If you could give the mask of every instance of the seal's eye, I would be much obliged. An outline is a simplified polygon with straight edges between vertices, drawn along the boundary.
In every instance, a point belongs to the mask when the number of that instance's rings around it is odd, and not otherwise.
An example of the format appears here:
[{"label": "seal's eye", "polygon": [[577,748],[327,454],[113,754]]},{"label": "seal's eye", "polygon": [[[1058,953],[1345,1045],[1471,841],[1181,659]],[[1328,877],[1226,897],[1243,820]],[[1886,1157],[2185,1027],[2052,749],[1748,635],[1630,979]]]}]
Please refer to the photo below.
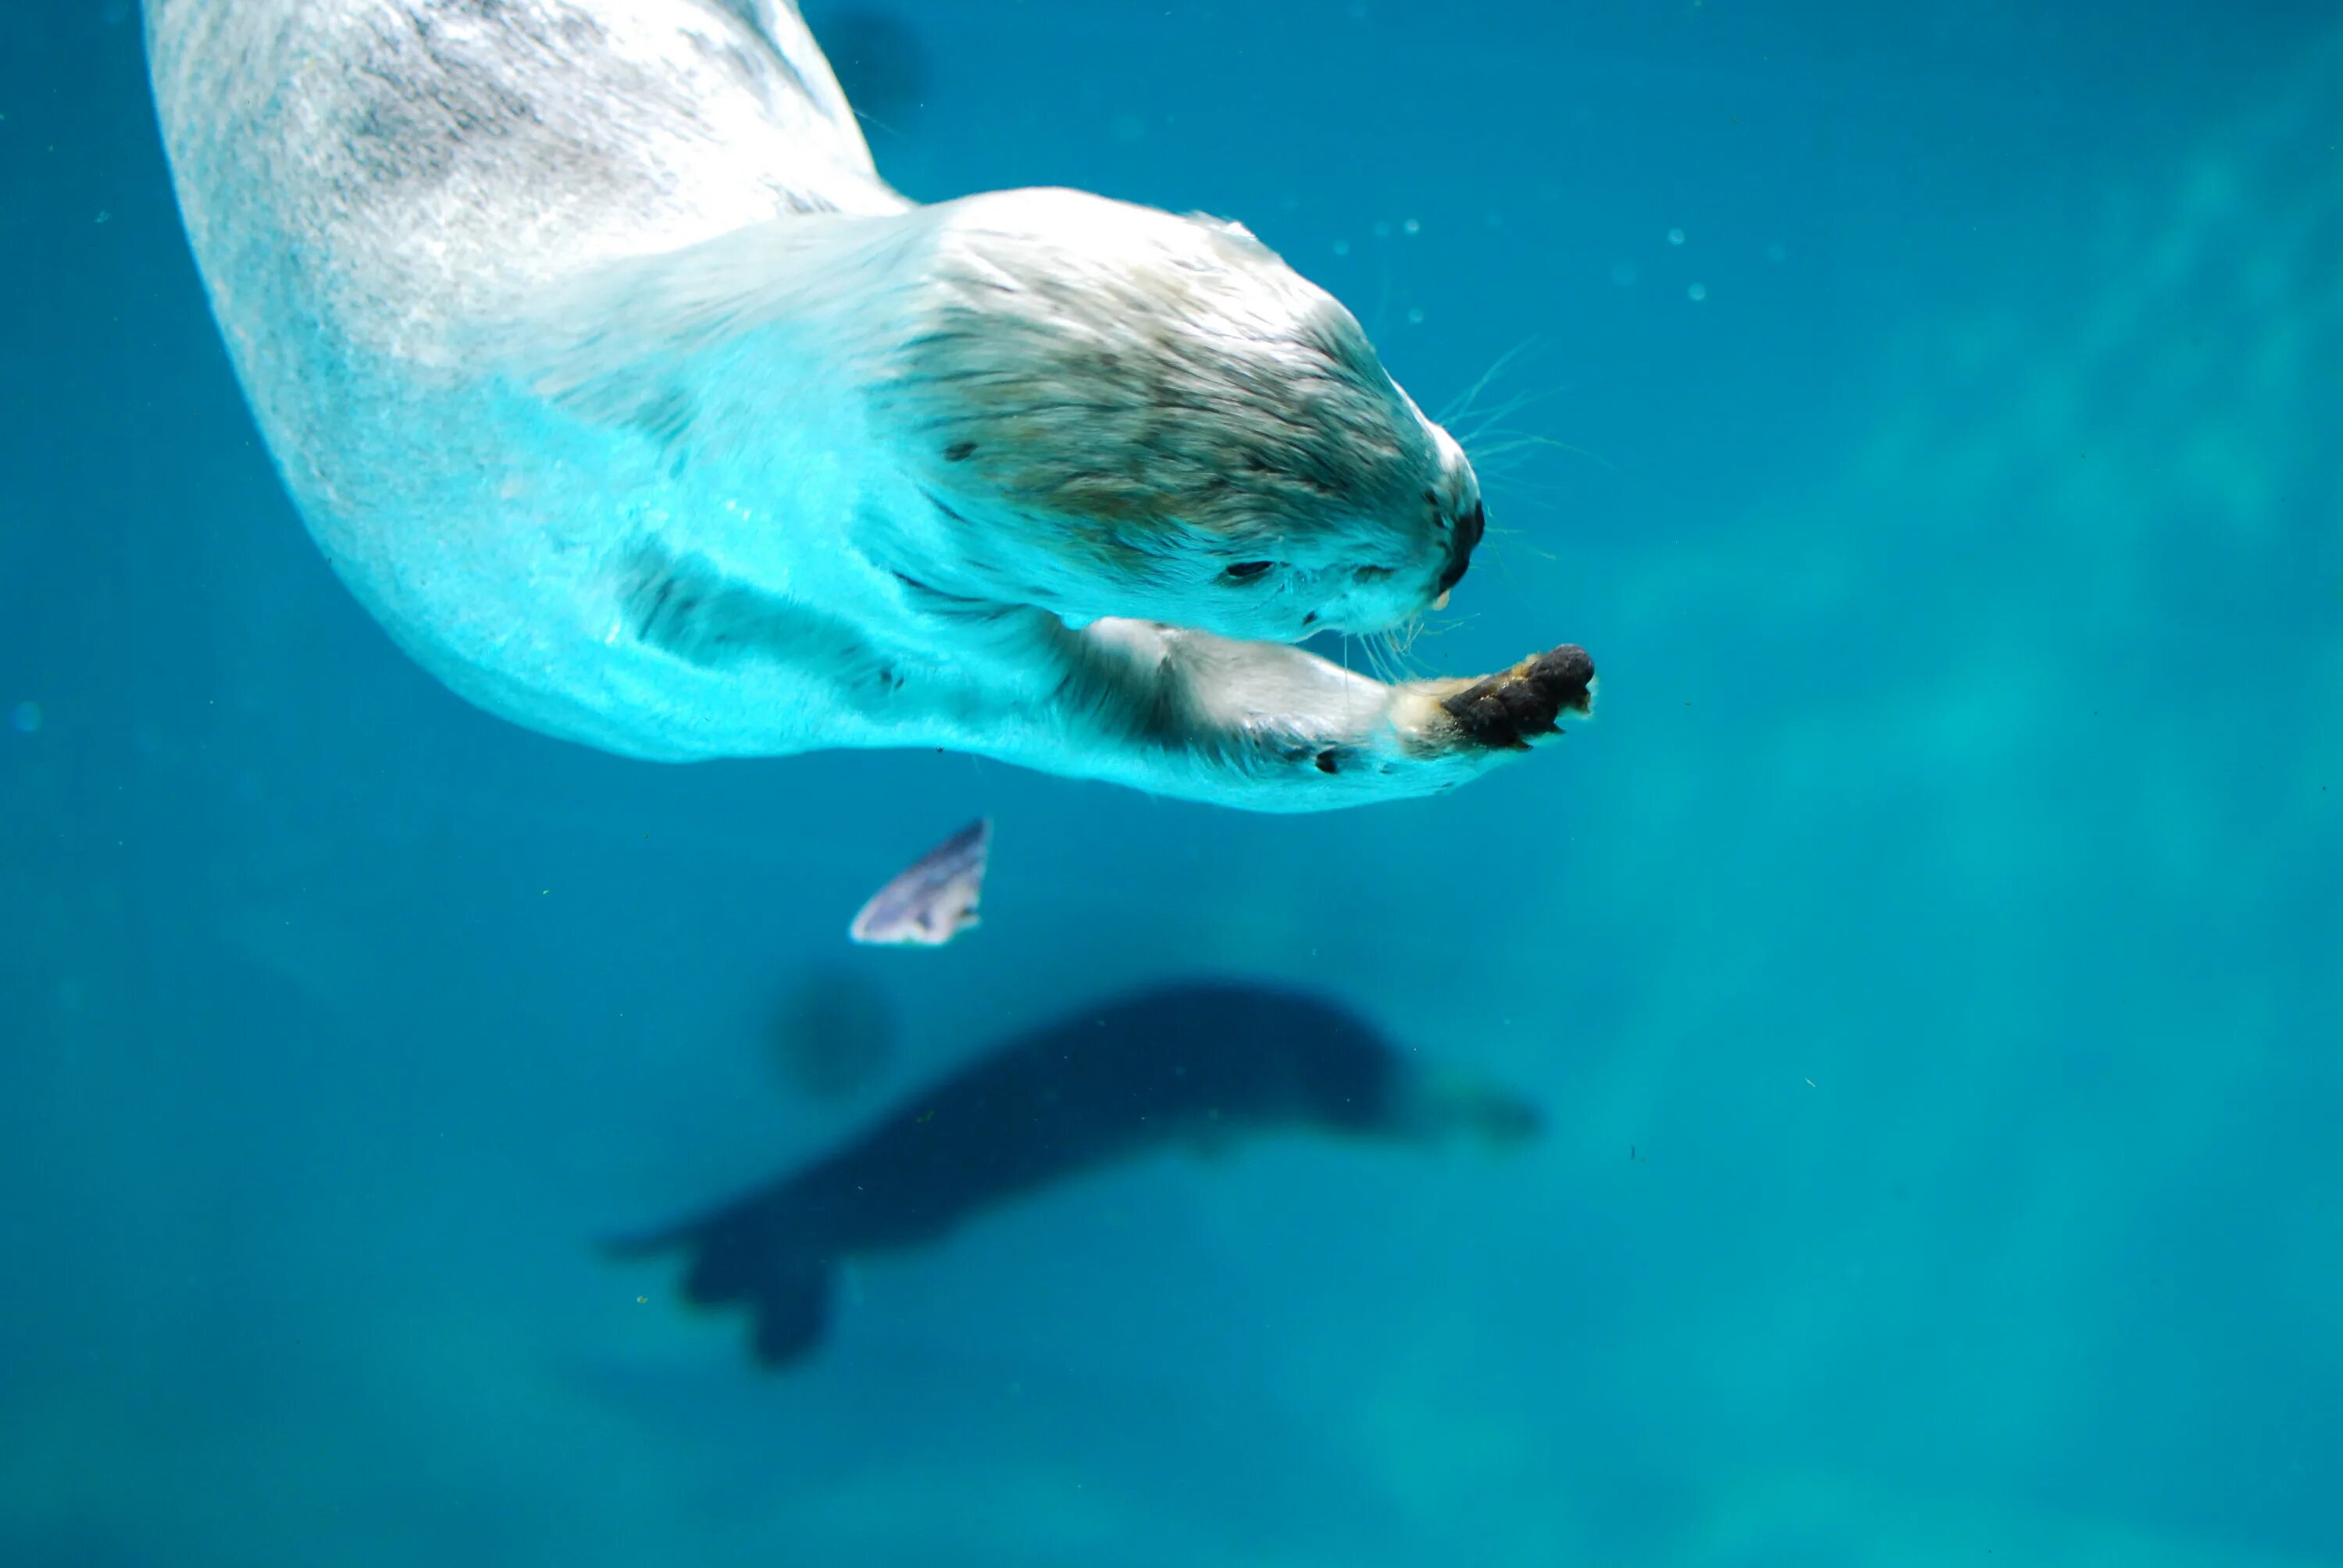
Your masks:
[{"label": "seal's eye", "polygon": [[1270,570],[1273,563],[1267,561],[1251,561],[1239,563],[1227,568],[1223,575],[1229,579],[1241,581],[1252,579]]}]

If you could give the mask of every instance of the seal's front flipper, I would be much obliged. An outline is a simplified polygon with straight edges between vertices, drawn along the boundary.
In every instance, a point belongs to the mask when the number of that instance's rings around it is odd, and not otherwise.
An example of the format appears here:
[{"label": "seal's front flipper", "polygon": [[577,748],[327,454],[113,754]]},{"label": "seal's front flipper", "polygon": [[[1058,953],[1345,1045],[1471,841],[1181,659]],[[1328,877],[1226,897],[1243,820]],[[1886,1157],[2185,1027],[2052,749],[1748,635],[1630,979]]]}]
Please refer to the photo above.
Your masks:
[{"label": "seal's front flipper", "polygon": [[690,1256],[680,1291],[687,1301],[702,1308],[744,1303],[752,1314],[751,1342],[757,1362],[774,1371],[802,1359],[820,1345],[830,1322],[834,1263],[830,1258],[809,1254],[796,1245],[765,1209],[753,1201],[717,1218],[650,1235],[611,1242],[605,1249],[613,1257],[636,1258],[679,1249]]},{"label": "seal's front flipper", "polygon": [[1527,750],[1531,739],[1555,731],[1558,719],[1567,713],[1582,717],[1591,714],[1595,668],[1584,648],[1564,644],[1543,654],[1534,655],[1504,671],[1464,686],[1439,699],[1440,709],[1453,723],[1458,739],[1472,747]]},{"label": "seal's front flipper", "polygon": [[777,1370],[800,1359],[818,1347],[829,1325],[832,1271],[827,1261],[793,1256],[783,1241],[760,1229],[741,1230],[720,1226],[692,1238],[699,1251],[683,1285],[687,1299],[703,1307],[744,1302],[752,1313],[751,1343],[759,1364]]},{"label": "seal's front flipper", "polygon": [[1056,667],[1047,724],[1035,724],[1008,700],[995,701],[989,711],[1019,715],[1013,729],[967,723],[948,737],[957,746],[1058,772],[1109,779],[1159,793],[1260,810],[1302,811],[1434,794],[1461,784],[1554,732],[1564,715],[1589,715],[1594,700],[1594,665],[1584,648],[1566,644],[1485,678],[1437,679],[1387,686],[1292,645],[1242,641],[1158,623],[1103,617],[1079,631],[1037,611],[1031,620],[995,622],[995,636],[1023,628],[1026,663]]},{"label": "seal's front flipper", "polygon": [[798,1361],[817,1348],[828,1330],[832,1285],[829,1268],[810,1270],[775,1270],[762,1279],[750,1302],[753,1317],[751,1342],[756,1362],[767,1370],[778,1370]]}]

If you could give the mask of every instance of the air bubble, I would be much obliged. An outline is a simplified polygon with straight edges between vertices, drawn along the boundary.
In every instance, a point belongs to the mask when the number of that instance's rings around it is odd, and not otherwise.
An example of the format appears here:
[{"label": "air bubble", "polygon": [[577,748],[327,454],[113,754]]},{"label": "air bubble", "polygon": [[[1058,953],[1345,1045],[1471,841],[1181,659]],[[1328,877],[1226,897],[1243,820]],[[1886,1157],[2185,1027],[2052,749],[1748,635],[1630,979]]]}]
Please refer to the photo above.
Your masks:
[{"label": "air bubble", "polygon": [[1705,284],[1694,283],[1687,288],[1687,297],[1693,303],[1700,303],[1706,299],[1708,292]]},{"label": "air bubble", "polygon": [[1667,243],[1673,246],[1680,246],[1685,243],[1686,234],[1682,227],[1673,227],[1666,232]]},{"label": "air bubble", "polygon": [[1413,216],[1404,220],[1403,226],[1404,233],[1410,236],[1414,236],[1421,232],[1421,222]]},{"label": "air bubble", "polygon": [[44,713],[40,703],[28,700],[17,703],[10,713],[10,726],[17,734],[30,735],[39,730],[44,721]]}]

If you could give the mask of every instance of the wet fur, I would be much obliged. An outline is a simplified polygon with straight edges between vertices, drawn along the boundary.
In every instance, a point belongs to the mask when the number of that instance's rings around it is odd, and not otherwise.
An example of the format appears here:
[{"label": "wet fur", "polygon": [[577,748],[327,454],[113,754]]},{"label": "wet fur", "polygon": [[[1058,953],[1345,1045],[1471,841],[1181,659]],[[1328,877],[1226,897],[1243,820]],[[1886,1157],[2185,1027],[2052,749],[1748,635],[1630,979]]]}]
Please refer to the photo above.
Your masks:
[{"label": "wet fur", "polygon": [[669,759],[926,744],[1255,809],[1309,809],[1426,793],[1466,779],[1589,704],[1589,679],[1517,666],[1503,736],[1450,702],[1468,680],[1383,685],[1284,645],[1321,628],[1373,631],[1406,619],[1461,566],[1481,508],[1471,465],[1384,374],[1351,316],[1239,228],[1060,191],[1010,191],[917,208],[880,182],[842,95],[793,7],[769,0],[147,0],[156,98],[196,258],[260,427],[313,533],[342,578],[406,649],[462,694],[523,724],[623,753]]}]

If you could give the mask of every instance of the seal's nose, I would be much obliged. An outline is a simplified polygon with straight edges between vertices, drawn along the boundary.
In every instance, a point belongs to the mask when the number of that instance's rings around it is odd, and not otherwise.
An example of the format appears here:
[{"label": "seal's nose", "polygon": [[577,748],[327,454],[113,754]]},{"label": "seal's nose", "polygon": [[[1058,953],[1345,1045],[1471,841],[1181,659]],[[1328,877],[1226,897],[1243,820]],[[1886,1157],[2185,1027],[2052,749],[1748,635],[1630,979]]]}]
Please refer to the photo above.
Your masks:
[{"label": "seal's nose", "polygon": [[1444,595],[1465,575],[1473,551],[1483,537],[1485,529],[1484,506],[1477,502],[1471,511],[1459,518],[1453,529],[1450,548],[1450,558],[1438,584],[1439,592]]}]

